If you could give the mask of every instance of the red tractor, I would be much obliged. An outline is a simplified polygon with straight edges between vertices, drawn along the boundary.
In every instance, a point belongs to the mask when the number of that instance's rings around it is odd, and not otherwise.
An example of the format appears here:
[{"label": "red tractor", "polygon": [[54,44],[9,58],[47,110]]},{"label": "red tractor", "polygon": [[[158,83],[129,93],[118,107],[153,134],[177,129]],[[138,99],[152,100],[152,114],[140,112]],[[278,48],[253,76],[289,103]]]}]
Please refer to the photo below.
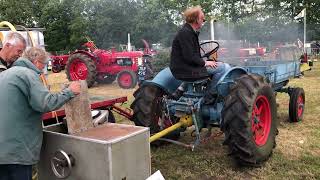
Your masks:
[{"label": "red tractor", "polygon": [[111,83],[117,79],[117,81],[120,87],[126,89],[135,87],[138,81],[139,80],[143,80],[149,77],[153,74],[151,63],[151,56],[140,51],[134,51],[116,52],[114,49],[110,51],[98,49],[92,41],[89,41],[83,45],[88,49],[86,50],[78,50],[70,54],[65,68],[67,77],[70,80],[86,80],[89,88],[96,82],[101,83]]}]

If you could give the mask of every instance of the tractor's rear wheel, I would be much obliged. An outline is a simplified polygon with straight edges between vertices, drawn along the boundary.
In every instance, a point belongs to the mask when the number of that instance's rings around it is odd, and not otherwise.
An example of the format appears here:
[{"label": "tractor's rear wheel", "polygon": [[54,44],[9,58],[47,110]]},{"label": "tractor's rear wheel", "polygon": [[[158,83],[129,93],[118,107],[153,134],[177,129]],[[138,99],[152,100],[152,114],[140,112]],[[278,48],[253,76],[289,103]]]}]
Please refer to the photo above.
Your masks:
[{"label": "tractor's rear wheel", "polygon": [[124,89],[128,89],[133,88],[136,86],[137,82],[137,77],[136,73],[132,72],[134,71],[126,70],[122,70],[124,71],[119,72],[117,78],[117,82],[120,87]]},{"label": "tractor's rear wheel", "polygon": [[305,93],[303,89],[304,88],[293,88],[292,92],[290,94],[289,111],[289,121],[292,122],[298,122],[302,120],[304,111],[305,103]]},{"label": "tractor's rear wheel", "polygon": [[277,128],[278,123],[276,117],[277,109],[275,97],[273,90],[263,77],[258,75],[244,75],[237,79],[233,87],[231,87],[230,93],[226,98],[224,107],[222,113],[223,121],[221,128],[225,134],[225,139],[224,144],[228,145],[232,157],[241,165],[254,166],[258,166],[267,160],[271,156],[273,148],[275,147],[276,143],[275,139],[278,131]]},{"label": "tractor's rear wheel", "polygon": [[89,88],[90,87],[94,85],[93,84],[95,83],[97,73],[96,70],[96,65],[93,59],[88,56],[84,54],[78,53],[74,54],[72,54],[68,59],[66,67],[66,73],[68,80],[72,81],[77,80],[86,80]]},{"label": "tractor's rear wheel", "polygon": [[[135,100],[133,102],[130,107],[133,109],[133,115],[131,120],[138,126],[150,127],[150,135],[154,134],[158,132],[162,129],[169,127],[177,122],[177,118],[173,117],[167,118],[169,117],[164,116],[165,109],[163,103],[163,98],[166,93],[158,87],[151,85],[143,85],[136,91],[134,93]],[[176,139],[180,136],[180,132],[173,132],[166,136],[166,138]],[[163,124],[162,128],[161,129],[160,124]],[[164,123],[159,123],[162,121]]]}]

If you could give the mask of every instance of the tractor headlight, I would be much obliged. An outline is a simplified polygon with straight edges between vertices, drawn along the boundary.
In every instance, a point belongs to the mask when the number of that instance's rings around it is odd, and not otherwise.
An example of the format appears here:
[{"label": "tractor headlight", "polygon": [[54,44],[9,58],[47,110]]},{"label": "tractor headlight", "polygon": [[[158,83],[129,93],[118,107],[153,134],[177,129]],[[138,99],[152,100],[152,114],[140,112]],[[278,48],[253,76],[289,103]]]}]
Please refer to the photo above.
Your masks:
[{"label": "tractor headlight", "polygon": [[138,57],[138,65],[141,66],[143,64],[142,57]]}]

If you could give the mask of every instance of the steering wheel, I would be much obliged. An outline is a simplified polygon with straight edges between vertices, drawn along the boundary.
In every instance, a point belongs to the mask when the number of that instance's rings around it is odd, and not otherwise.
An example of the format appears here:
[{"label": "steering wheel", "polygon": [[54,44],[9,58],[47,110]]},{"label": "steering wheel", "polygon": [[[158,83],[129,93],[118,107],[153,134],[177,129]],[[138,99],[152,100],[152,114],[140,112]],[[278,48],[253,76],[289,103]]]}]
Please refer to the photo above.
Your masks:
[{"label": "steering wheel", "polygon": [[209,59],[210,56],[218,51],[219,47],[219,43],[216,41],[206,41],[208,42],[201,43],[200,46],[201,58],[205,58],[205,57]]}]

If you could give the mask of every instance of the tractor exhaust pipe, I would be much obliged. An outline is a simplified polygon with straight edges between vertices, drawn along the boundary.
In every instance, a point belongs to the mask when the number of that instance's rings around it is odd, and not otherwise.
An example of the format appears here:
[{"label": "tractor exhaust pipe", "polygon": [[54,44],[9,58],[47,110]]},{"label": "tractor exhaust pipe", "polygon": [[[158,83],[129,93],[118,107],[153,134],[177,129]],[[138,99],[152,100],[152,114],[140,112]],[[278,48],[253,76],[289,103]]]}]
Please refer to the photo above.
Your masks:
[{"label": "tractor exhaust pipe", "polygon": [[128,42],[127,47],[128,45],[128,51],[130,52],[132,50],[131,46],[130,37],[130,33],[128,33]]}]

